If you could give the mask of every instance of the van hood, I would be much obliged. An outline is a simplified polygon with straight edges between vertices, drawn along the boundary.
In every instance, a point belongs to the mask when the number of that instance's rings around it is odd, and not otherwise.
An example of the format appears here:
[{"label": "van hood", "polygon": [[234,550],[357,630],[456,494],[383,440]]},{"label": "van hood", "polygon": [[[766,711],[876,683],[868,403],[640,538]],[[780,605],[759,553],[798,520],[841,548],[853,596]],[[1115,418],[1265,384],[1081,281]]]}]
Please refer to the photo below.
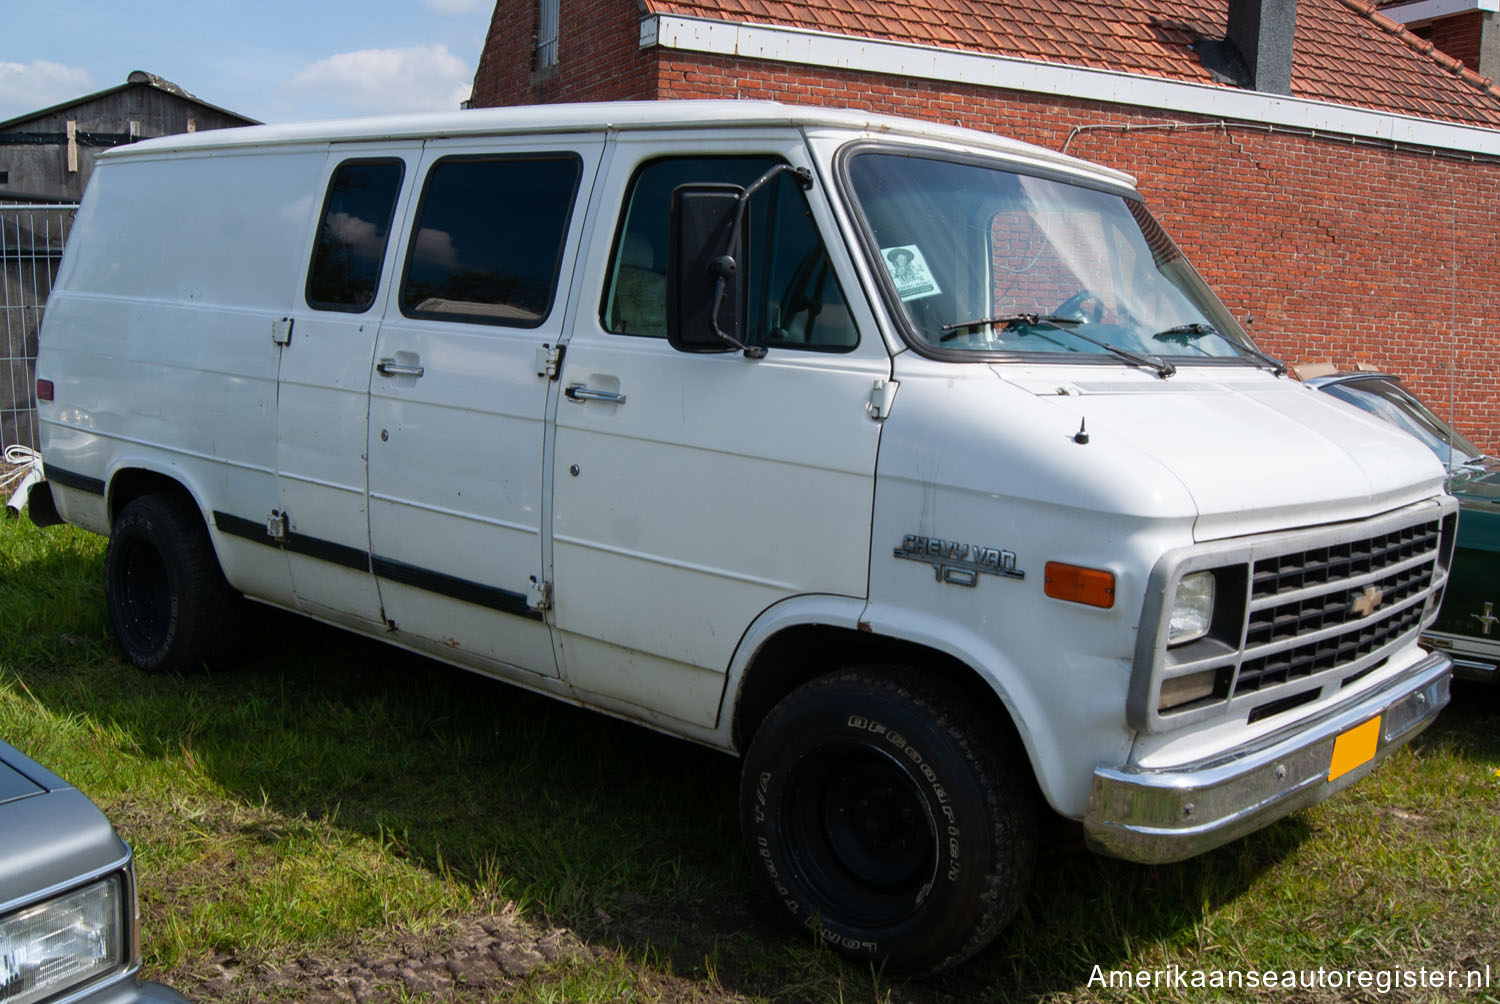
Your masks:
[{"label": "van hood", "polygon": [[1046,398],[1085,425],[1091,442],[1142,454],[1180,482],[1198,509],[1193,536],[1200,541],[1362,518],[1441,493],[1444,469],[1420,442],[1357,410],[1291,380],[1256,370],[1183,366],[1170,380],[1139,371],[1082,374],[1071,367],[1068,381],[1030,368],[1023,372],[996,365],[1000,378]]}]

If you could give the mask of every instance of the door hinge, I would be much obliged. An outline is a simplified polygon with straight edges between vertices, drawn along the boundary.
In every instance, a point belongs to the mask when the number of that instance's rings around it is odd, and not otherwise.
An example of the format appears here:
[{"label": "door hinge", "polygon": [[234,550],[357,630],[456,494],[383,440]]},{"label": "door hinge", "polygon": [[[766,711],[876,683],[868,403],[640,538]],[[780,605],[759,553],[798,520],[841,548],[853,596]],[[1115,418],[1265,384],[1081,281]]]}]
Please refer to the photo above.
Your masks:
[{"label": "door hinge", "polygon": [[289,523],[289,518],[287,514],[277,509],[272,509],[265,525],[267,536],[273,541],[279,544],[284,543],[288,535]]},{"label": "door hinge", "polygon": [[541,612],[552,610],[552,583],[548,581],[538,581],[537,577],[532,577],[529,592],[529,598],[528,605],[530,609]]},{"label": "door hinge", "polygon": [[273,344],[285,346],[290,343],[294,321],[287,316],[271,321],[271,335]]},{"label": "door hinge", "polygon": [[867,408],[873,420],[883,420],[889,416],[894,398],[899,387],[899,383],[893,380],[877,379],[871,392]]},{"label": "door hinge", "polygon": [[565,345],[553,345],[544,343],[536,347],[536,369],[537,375],[552,380],[558,379],[566,347]]}]

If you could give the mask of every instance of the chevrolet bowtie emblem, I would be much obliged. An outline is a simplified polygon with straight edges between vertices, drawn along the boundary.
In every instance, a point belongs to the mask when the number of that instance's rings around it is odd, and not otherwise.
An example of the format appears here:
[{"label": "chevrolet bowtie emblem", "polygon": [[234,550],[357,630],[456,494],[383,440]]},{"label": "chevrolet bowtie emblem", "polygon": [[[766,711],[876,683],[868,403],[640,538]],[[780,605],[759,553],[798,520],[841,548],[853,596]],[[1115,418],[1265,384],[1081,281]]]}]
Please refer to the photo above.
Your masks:
[{"label": "chevrolet bowtie emblem", "polygon": [[1350,606],[1351,612],[1362,618],[1367,617],[1375,611],[1381,604],[1383,600],[1383,589],[1372,585],[1367,585],[1359,595],[1355,597]]}]

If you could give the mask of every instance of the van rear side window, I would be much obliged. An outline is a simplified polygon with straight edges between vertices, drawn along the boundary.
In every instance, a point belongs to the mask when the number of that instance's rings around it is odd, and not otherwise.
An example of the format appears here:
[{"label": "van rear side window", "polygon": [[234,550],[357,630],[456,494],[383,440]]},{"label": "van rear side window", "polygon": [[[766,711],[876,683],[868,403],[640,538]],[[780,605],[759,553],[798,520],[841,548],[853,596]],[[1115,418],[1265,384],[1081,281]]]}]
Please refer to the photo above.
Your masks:
[{"label": "van rear side window", "polygon": [[401,160],[366,160],[343,162],[331,177],[318,232],[305,293],[308,304],[315,309],[360,313],[366,311],[375,299],[394,211],[405,167]]},{"label": "van rear side window", "polygon": [[581,171],[581,160],[571,153],[508,159],[455,157],[438,161],[429,172],[411,241],[400,297],[401,311],[408,317],[526,327],[539,326],[550,310]]}]

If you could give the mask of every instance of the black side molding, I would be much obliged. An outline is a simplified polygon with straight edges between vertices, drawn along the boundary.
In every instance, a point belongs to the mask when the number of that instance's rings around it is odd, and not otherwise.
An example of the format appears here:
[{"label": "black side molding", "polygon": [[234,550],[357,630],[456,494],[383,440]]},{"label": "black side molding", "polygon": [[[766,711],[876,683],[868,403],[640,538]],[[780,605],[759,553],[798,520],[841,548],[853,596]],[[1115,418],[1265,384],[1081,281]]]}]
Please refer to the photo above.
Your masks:
[{"label": "black side molding", "polygon": [[280,548],[346,567],[367,572],[371,571],[369,554],[364,550],[296,533],[289,532],[279,539],[269,533],[266,524],[216,510],[213,514],[215,525],[225,533],[257,543]]},{"label": "black side molding", "polygon": [[45,467],[45,475],[47,480],[66,487],[86,492],[93,495],[104,496],[106,488],[105,481],[59,468],[49,463]]},{"label": "black side molding", "polygon": [[217,528],[227,534],[267,546],[276,547],[353,569],[370,572],[385,579],[512,615],[539,621],[545,619],[541,612],[531,608],[526,595],[369,554],[357,548],[295,533],[289,533],[283,538],[272,537],[264,523],[215,510],[212,515]]},{"label": "black side molding", "polygon": [[285,548],[290,551],[361,571],[371,571],[370,555],[365,551],[352,547],[294,533],[289,533],[285,542]]},{"label": "black side molding", "polygon": [[451,576],[374,555],[372,561],[374,572],[379,577],[506,613],[539,621],[544,619],[541,612],[530,607],[525,595]]},{"label": "black side molding", "polygon": [[271,546],[279,546],[280,542],[270,536],[265,524],[216,510],[212,514],[216,527],[227,534]]}]

